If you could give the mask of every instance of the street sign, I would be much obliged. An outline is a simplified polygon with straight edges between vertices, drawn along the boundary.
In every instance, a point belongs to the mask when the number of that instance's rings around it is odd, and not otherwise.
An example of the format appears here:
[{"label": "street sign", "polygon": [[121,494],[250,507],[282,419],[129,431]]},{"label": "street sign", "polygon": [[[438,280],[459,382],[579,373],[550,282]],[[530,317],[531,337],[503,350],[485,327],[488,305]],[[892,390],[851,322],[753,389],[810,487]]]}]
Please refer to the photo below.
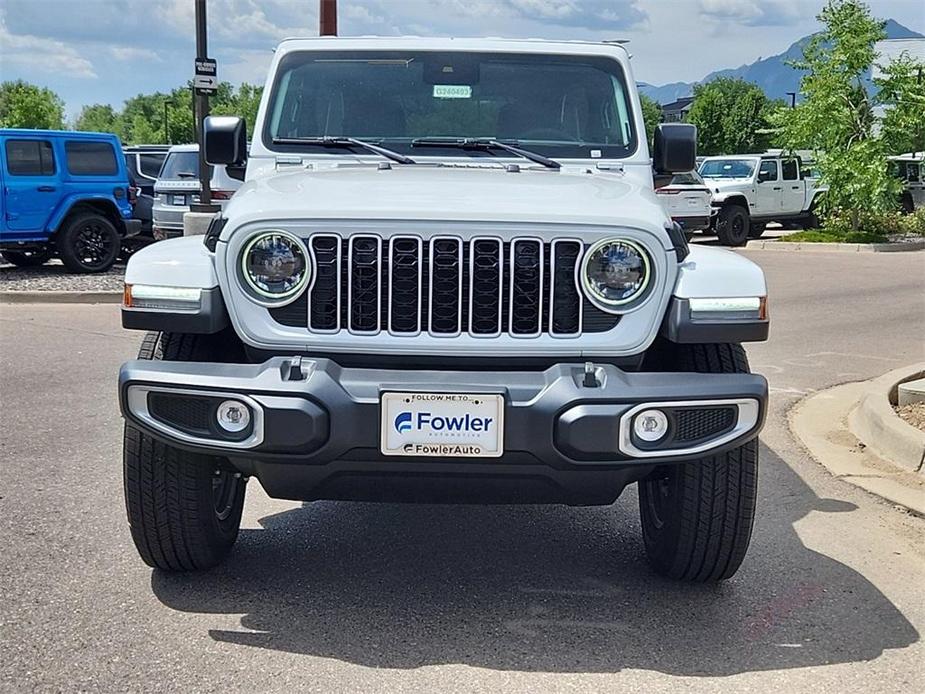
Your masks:
[{"label": "street sign", "polygon": [[196,93],[202,95],[212,95],[216,93],[218,84],[217,73],[217,64],[215,60],[210,58],[197,58],[195,61],[195,74],[193,83]]}]

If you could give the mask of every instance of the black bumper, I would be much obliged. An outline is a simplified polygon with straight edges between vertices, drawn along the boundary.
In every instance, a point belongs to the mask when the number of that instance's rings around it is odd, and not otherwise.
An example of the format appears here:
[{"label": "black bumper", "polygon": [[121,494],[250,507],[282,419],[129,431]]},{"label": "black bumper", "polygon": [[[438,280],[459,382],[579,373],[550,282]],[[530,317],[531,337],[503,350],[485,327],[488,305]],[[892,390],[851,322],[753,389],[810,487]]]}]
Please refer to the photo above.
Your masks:
[{"label": "black bumper", "polygon": [[[643,478],[657,465],[703,458],[737,446],[757,436],[764,420],[768,385],[763,377],[750,374],[627,373],[609,365],[596,365],[589,380],[583,364],[559,364],[543,371],[526,372],[385,370],[343,368],[329,360],[302,360],[300,369],[288,358],[276,357],[255,365],[144,361],[131,361],[122,366],[119,382],[121,408],[126,419],[151,435],[178,448],[228,457],[243,473],[258,476],[270,496],[303,500],[328,499],[610,503],[627,483]],[[447,458],[387,456],[380,453],[380,394],[389,391],[440,393],[501,393],[504,397],[504,454],[496,458]],[[633,441],[629,418],[641,403],[652,403],[665,410],[673,421],[725,407],[736,407],[736,423],[698,441],[670,441],[663,451]],[[239,396],[254,412],[250,428],[234,436],[221,434],[210,415],[222,400]]]}]

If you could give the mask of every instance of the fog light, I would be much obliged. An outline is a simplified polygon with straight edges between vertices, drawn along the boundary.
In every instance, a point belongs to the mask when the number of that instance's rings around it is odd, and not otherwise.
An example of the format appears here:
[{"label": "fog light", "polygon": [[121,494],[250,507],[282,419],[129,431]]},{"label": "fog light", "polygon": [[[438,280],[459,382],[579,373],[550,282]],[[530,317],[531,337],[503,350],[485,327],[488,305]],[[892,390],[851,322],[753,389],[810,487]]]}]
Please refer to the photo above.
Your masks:
[{"label": "fog light", "polygon": [[666,416],[661,410],[645,410],[637,415],[633,421],[633,430],[636,437],[642,441],[652,443],[664,438],[668,431],[668,420]]},{"label": "fog light", "polygon": [[250,420],[250,412],[247,406],[241,402],[233,400],[225,400],[219,406],[216,415],[217,422],[222,429],[230,433],[237,433],[243,431],[249,426]]}]

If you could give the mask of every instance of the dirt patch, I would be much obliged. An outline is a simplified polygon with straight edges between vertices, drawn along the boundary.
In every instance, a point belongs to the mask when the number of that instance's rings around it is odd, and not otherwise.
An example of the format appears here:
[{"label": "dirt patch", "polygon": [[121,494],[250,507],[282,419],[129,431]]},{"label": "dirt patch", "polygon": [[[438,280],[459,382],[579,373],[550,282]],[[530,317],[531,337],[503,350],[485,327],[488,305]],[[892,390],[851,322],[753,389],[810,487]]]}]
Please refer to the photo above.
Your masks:
[{"label": "dirt patch", "polygon": [[925,402],[920,402],[894,408],[901,419],[920,430],[925,431]]}]

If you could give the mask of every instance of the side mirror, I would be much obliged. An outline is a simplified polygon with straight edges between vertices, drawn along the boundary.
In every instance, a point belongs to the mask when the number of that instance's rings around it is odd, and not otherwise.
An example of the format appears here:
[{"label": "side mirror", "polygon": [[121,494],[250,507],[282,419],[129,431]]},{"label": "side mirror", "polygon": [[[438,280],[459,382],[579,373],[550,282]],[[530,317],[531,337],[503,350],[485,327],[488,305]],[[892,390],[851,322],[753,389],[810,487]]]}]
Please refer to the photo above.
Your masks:
[{"label": "side mirror", "polygon": [[668,174],[688,172],[696,168],[696,149],[697,133],[696,126],[690,124],[671,123],[658,125],[654,133],[653,164],[654,169],[657,174]]},{"label": "side mirror", "polygon": [[240,165],[246,160],[247,152],[246,123],[242,118],[231,116],[208,116],[204,122],[204,148],[205,158],[208,163],[214,165]]},{"label": "side mirror", "polygon": [[766,170],[764,171],[759,171],[757,179],[757,183],[762,183],[767,182],[771,180],[771,172]]}]

